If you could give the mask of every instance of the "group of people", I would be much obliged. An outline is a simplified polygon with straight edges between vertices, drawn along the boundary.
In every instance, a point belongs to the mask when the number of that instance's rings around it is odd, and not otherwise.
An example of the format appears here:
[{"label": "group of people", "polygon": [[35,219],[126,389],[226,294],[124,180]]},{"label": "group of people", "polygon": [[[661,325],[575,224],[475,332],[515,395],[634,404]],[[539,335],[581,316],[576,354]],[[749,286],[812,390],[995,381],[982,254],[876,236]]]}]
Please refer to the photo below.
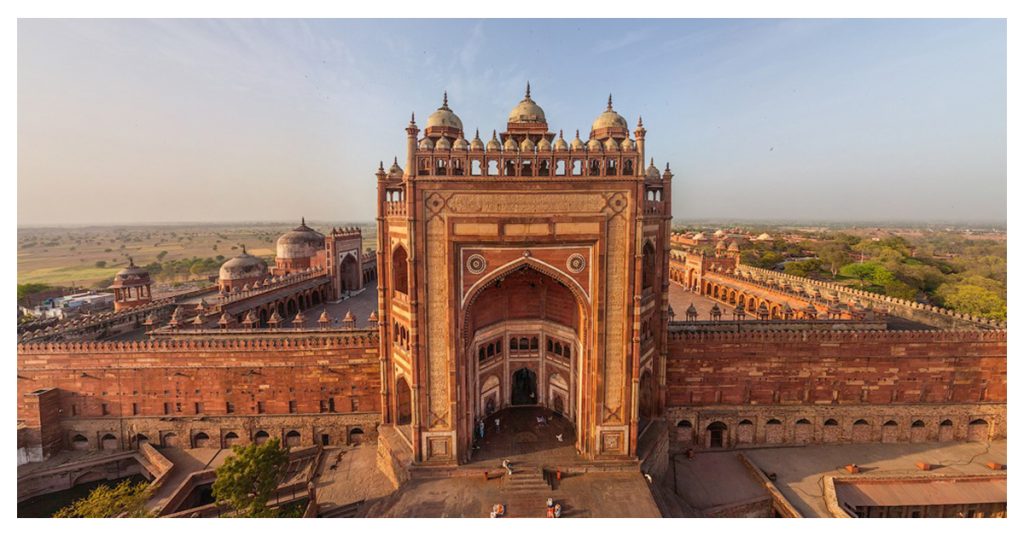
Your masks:
[{"label": "group of people", "polygon": [[[547,513],[546,517],[551,518],[560,518],[562,513],[562,507],[560,503],[555,503],[551,497],[546,500],[546,505]],[[505,508],[503,504],[499,503],[493,505],[490,514],[491,518],[503,517],[505,513]]]}]

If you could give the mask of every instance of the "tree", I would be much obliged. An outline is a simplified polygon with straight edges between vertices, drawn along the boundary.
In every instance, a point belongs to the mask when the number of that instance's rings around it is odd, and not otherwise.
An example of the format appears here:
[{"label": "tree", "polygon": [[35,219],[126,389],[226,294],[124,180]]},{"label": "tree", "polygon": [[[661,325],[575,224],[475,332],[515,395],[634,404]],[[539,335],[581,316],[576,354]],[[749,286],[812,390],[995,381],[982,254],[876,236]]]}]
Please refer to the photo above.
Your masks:
[{"label": "tree", "polygon": [[163,261],[163,259],[167,256],[168,252],[165,250],[161,250],[157,256],[157,260],[159,261]]},{"label": "tree", "polygon": [[51,289],[49,285],[38,283],[17,284],[17,298],[19,301],[29,295]]},{"label": "tree", "polygon": [[836,242],[825,245],[818,253],[818,256],[829,269],[834,279],[840,268],[850,262],[850,256],[844,243]]},{"label": "tree", "polygon": [[95,266],[98,268],[105,268],[107,265],[106,261],[100,260],[101,261],[96,261]]},{"label": "tree", "polygon": [[147,482],[141,482],[134,484],[129,480],[125,480],[112,488],[104,483],[90,492],[89,496],[78,500],[55,513],[53,517],[60,518],[102,518],[125,517],[152,517],[152,513],[146,509],[146,504],[150,497],[152,492]]},{"label": "tree", "polygon": [[238,517],[273,517],[275,512],[267,507],[267,503],[284,474],[288,459],[287,450],[281,447],[279,440],[275,438],[260,445],[253,443],[244,447],[238,446],[233,447],[234,455],[228,458],[223,465],[216,470],[216,479],[213,485],[213,495],[220,502],[231,508]]},{"label": "tree", "polygon": [[966,283],[945,283],[939,287],[936,293],[946,307],[980,317],[1005,321],[1007,314],[1007,304],[1005,299],[996,292],[977,285]]},{"label": "tree", "polygon": [[839,274],[845,277],[856,279],[860,281],[862,287],[866,286],[867,282],[873,279],[876,268],[881,267],[876,263],[868,262],[866,263],[854,263],[848,264],[840,268]]}]

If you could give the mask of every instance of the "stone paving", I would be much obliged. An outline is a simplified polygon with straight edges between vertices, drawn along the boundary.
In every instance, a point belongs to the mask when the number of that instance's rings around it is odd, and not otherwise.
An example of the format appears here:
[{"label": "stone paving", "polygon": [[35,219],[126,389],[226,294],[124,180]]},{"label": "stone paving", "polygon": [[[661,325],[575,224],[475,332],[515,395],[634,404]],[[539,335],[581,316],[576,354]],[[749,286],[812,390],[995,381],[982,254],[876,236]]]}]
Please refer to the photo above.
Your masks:
[{"label": "stone paving", "polygon": [[364,443],[352,448],[334,449],[326,450],[317,473],[316,484],[317,501],[321,510],[327,510],[363,501],[369,503],[390,495],[395,489],[387,478],[376,468],[376,443]]},{"label": "stone paving", "polygon": [[[669,288],[669,302],[675,314],[674,321],[686,321],[686,311],[692,302],[697,311],[697,321],[711,321],[711,313],[712,305],[718,304],[722,315],[721,320],[734,320],[734,314],[735,307],[717,302],[707,297],[685,289],[680,284],[670,283]],[[750,321],[757,319],[752,315],[746,315],[743,320]]]}]

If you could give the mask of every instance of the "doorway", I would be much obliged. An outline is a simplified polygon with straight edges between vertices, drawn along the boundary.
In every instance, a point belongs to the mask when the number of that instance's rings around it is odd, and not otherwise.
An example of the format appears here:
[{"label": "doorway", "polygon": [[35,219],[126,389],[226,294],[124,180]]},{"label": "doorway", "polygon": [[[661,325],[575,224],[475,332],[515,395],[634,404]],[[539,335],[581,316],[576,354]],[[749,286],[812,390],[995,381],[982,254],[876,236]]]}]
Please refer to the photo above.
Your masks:
[{"label": "doorway", "polygon": [[533,405],[537,404],[537,378],[536,373],[527,368],[521,368],[513,373],[512,382],[511,405]]}]

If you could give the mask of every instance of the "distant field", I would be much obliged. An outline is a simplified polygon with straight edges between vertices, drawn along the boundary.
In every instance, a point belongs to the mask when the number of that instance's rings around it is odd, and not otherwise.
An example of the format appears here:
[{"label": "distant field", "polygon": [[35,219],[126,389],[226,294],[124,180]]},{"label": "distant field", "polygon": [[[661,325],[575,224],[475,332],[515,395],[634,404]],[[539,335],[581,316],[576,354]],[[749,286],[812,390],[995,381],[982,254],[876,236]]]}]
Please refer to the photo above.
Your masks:
[{"label": "distant field", "polygon": [[[60,286],[76,285],[90,287],[105,283],[119,270],[127,265],[129,255],[139,266],[196,257],[202,259],[223,256],[225,260],[238,255],[243,243],[250,254],[273,258],[277,238],[297,224],[233,224],[229,225],[158,225],[62,228],[18,228],[18,283],[39,283]],[[325,234],[333,227],[358,226],[363,229],[364,248],[376,248],[376,227],[368,225],[310,222],[310,226]]]}]

